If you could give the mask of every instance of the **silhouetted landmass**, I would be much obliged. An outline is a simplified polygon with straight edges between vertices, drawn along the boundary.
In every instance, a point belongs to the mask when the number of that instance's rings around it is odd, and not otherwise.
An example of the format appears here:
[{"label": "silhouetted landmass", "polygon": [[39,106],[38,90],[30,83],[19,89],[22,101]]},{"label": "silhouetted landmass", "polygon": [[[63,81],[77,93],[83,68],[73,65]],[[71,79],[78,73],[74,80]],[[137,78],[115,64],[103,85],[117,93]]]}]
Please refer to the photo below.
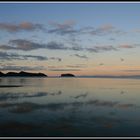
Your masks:
[{"label": "silhouetted landmass", "polygon": [[5,74],[1,72],[0,73],[0,77],[46,77],[48,76],[42,73],[31,73],[22,71],[18,73],[16,72],[9,72]]},{"label": "silhouetted landmass", "polygon": [[4,76],[4,73],[0,72],[0,77]]},{"label": "silhouetted landmass", "polygon": [[42,73],[30,73],[22,71],[19,73],[19,75],[24,77],[29,76],[33,77],[31,76],[34,76],[44,77],[48,76]]},{"label": "silhouetted landmass", "polygon": [[13,72],[9,72],[3,76],[8,76],[9,77],[14,76],[14,77],[19,75],[19,73]]},{"label": "silhouetted landmass", "polygon": [[18,87],[22,87],[22,85],[0,85],[0,88],[5,88]]},{"label": "silhouetted landmass", "polygon": [[68,74],[61,74],[61,77],[75,77],[75,75],[67,73]]}]

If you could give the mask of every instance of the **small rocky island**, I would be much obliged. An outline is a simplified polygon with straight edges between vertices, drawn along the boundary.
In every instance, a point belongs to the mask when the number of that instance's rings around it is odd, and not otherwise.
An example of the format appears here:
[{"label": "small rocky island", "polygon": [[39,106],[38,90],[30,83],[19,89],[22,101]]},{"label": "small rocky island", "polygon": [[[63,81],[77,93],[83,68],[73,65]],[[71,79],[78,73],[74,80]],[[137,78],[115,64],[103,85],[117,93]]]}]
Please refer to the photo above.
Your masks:
[{"label": "small rocky island", "polygon": [[75,77],[75,75],[68,73],[64,74],[61,74],[61,77]]},{"label": "small rocky island", "polygon": [[0,73],[0,77],[46,77],[48,76],[43,73],[33,73],[21,71],[22,72],[16,73],[18,72],[9,72],[5,74],[1,72]]}]

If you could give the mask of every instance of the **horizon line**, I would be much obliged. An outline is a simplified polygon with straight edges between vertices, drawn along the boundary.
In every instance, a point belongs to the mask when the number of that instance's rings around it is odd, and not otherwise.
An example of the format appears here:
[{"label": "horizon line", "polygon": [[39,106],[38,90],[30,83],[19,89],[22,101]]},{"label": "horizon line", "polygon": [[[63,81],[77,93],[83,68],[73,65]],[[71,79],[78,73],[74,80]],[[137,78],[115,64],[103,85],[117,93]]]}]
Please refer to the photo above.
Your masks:
[{"label": "horizon line", "polygon": [[60,77],[62,73],[63,74],[72,74],[76,77],[96,77],[94,78],[99,77],[99,78],[102,77],[113,77],[111,78],[115,77],[113,78],[117,77],[115,78],[120,77],[138,77],[136,76],[140,77],[140,74],[126,75],[107,75],[109,74],[105,75],[100,74],[102,75],[97,74],[99,75],[78,75],[74,74],[71,72],[63,72],[59,75],[50,75],[50,76],[47,74],[43,72],[31,72],[22,70],[18,71],[12,71],[4,72],[0,70],[0,72],[4,74],[8,74],[10,72],[18,73],[23,72],[35,74],[40,74],[40,73],[44,74],[48,77]]},{"label": "horizon line", "polygon": [[37,1],[33,0],[35,1],[0,1],[0,3],[53,3],[51,4],[56,3],[140,3],[139,1],[102,1],[104,0],[100,1],[86,1],[88,2],[84,1],[77,1],[79,0],[75,1],[56,1],[58,0],[54,1]]}]

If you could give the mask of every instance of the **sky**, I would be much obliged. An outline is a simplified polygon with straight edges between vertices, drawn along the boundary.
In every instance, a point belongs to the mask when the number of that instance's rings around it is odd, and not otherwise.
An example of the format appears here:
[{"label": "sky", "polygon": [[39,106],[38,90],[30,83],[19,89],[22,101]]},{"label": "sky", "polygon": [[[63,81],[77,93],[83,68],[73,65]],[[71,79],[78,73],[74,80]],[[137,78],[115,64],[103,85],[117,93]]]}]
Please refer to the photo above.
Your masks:
[{"label": "sky", "polygon": [[140,75],[140,38],[140,3],[100,3],[95,2],[85,3],[58,3],[45,2],[43,3],[0,3],[0,71],[4,72],[13,71],[43,72],[49,76],[58,76],[63,73],[72,73],[76,75]]}]

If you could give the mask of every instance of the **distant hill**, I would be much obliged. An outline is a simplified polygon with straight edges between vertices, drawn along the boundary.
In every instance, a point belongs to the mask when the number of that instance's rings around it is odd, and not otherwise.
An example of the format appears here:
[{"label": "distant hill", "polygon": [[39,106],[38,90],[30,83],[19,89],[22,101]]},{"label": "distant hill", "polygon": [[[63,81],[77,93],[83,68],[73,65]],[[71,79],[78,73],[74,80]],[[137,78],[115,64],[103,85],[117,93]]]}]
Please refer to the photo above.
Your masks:
[{"label": "distant hill", "polygon": [[31,73],[22,71],[18,73],[16,72],[9,72],[5,74],[1,72],[0,73],[0,77],[46,77],[48,76],[42,73]]},{"label": "distant hill", "polygon": [[4,73],[0,72],[0,76],[4,76]]},{"label": "distant hill", "polygon": [[22,71],[19,73],[19,76],[24,76],[22,77],[31,76],[31,77],[34,76],[44,77],[48,76],[42,73],[30,73]]},{"label": "distant hill", "polygon": [[3,75],[5,76],[9,76],[7,77],[12,76],[18,76],[19,74],[20,73],[13,72],[9,72],[6,74]]},{"label": "distant hill", "polygon": [[75,75],[67,73],[68,74],[61,74],[61,77],[75,77]]}]

